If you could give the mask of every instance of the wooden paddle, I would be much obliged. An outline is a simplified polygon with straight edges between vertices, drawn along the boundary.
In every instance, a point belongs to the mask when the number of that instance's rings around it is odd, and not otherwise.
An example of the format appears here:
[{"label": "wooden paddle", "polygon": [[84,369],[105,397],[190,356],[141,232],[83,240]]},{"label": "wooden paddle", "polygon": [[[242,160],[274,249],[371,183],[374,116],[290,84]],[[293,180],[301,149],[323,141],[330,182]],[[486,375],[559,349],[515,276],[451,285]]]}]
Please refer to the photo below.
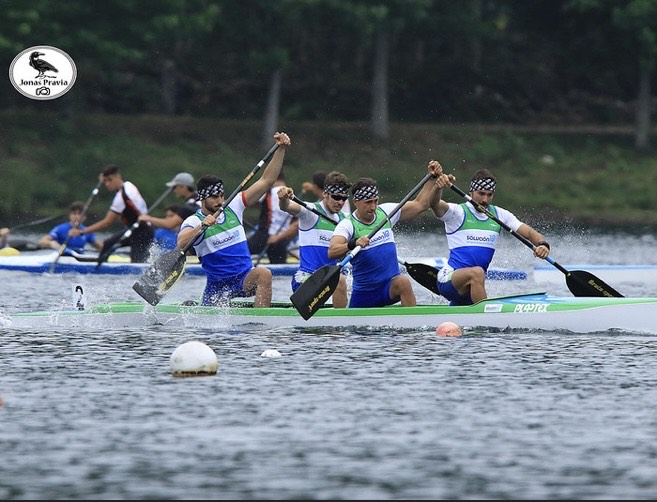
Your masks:
[{"label": "wooden paddle", "polygon": [[[173,287],[183,274],[186,262],[186,253],[191,247],[196,239],[208,228],[202,223],[187,244],[180,249],[174,249],[164,254],[153,263],[133,285],[133,289],[146,301],[155,307],[168,291]],[[235,189],[224,202],[222,206],[213,215],[216,219],[223,211],[224,207],[228,206],[234,198],[250,181],[262,167],[274,154],[279,147],[278,143],[273,145],[265,155]]]},{"label": "wooden paddle", "polygon": [[[403,265],[410,276],[421,285],[437,295],[440,294],[436,285],[438,269],[429,265],[418,263],[411,264],[399,258],[398,262]],[[295,194],[292,199],[292,200],[317,215],[332,223],[333,225],[337,225],[337,223],[325,214],[318,211],[313,204],[300,200]]]},{"label": "wooden paddle", "polygon": [[[343,260],[336,265],[325,265],[321,267],[310,276],[306,280],[292,295],[290,299],[297,310],[302,317],[307,321],[324,304],[333,293],[337,286],[342,268],[353,259],[360,250],[361,246],[356,246],[352,251],[347,254]],[[366,236],[370,239],[389,221],[391,217],[397,213],[407,201],[417,193],[428,180],[432,177],[432,173],[427,173],[423,178],[404,198],[379,225]]]},{"label": "wooden paddle", "polygon": [[[544,259],[565,274],[567,286],[574,296],[581,297],[625,297],[594,275],[586,271],[580,270],[568,271],[549,256]],[[459,188],[452,184],[450,188],[482,212],[501,226],[528,247],[535,251],[536,246],[527,239],[513,230],[507,225],[497,218],[483,206],[472,199],[472,197],[464,192]]]},{"label": "wooden paddle", "polygon": [[[122,240],[130,238],[133,232],[144,222],[137,220],[127,229],[114,234],[108,238],[103,242],[103,246],[99,253],[97,260],[97,265],[96,269],[109,258],[110,255],[119,247]],[[173,187],[168,187],[148,209],[147,213],[150,214],[169,194],[172,191]]]},{"label": "wooden paddle", "polygon": [[[78,228],[80,226],[81,222],[92,202],[98,193],[101,185],[102,185],[102,181],[99,181],[92,191],[84,205],[82,210],[78,219],[74,224],[74,228]],[[49,273],[53,273],[55,271],[56,265],[62,255],[65,251],[71,238],[70,234],[65,240],[60,247],[57,255],[51,264],[49,268]]]}]

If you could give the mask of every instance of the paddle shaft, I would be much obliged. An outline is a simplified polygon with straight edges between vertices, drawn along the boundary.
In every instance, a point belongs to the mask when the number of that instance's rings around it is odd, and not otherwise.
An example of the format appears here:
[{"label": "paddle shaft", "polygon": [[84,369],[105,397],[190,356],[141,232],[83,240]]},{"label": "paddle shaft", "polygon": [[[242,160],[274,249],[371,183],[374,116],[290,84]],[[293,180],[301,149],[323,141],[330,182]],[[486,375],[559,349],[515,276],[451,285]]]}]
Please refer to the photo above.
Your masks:
[{"label": "paddle shaft", "polygon": [[327,215],[317,210],[313,204],[301,200],[294,194],[291,200],[322,218],[336,226],[338,224]]},{"label": "paddle shaft", "polygon": [[[102,185],[102,181],[98,181],[97,185],[95,186],[84,205],[80,215],[78,219],[74,224],[74,228],[79,228],[81,221],[86,214],[91,204],[98,193],[101,185]],[[65,251],[71,238],[69,234],[62,244],[59,249],[58,254],[55,259],[51,264],[49,268],[49,272],[52,273],[54,272],[56,265],[59,259]]]},{"label": "paddle shaft", "polygon": [[[212,214],[216,219],[237,195],[242,190],[273,155],[280,146],[277,142],[269,150],[265,155],[254,167],[250,172],[226,199],[220,208]],[[200,234],[209,226],[202,222],[201,224],[187,243],[182,247],[180,251],[183,256],[191,247]]]},{"label": "paddle shaft", "polygon": [[59,219],[64,217],[64,215],[56,215],[54,216],[50,216],[39,219],[34,221],[16,225],[10,228],[10,233],[18,229],[22,228],[42,224],[54,220]]}]

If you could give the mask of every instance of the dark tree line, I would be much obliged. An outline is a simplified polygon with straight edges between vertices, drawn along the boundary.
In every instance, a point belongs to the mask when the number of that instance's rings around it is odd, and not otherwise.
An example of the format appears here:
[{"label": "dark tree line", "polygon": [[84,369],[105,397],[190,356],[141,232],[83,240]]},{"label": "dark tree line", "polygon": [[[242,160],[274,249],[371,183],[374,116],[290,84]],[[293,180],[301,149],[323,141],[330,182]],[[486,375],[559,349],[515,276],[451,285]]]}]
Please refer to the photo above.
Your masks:
[{"label": "dark tree line", "polygon": [[[654,81],[657,46],[657,2],[650,0],[281,0],[212,1],[208,0],[33,0],[29,2],[0,0],[0,52],[8,65],[18,52],[33,45],[54,45],[70,54],[79,69],[75,90],[49,105],[67,112],[155,113],[263,119],[265,143],[282,119],[371,121],[373,136],[386,138],[390,121],[458,123],[489,122],[528,124],[635,124],[637,148],[646,148],[655,101]],[[0,107],[37,106],[16,92],[1,93]]]}]

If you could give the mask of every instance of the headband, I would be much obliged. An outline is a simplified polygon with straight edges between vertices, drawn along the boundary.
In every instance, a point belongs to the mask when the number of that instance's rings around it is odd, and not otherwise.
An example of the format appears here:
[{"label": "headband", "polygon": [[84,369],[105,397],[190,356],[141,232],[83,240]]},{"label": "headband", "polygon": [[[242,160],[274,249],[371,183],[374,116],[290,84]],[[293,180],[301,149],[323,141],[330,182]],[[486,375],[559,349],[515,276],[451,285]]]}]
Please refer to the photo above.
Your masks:
[{"label": "headband", "polygon": [[326,186],[325,186],[323,190],[327,193],[330,194],[348,194],[348,193],[350,186],[346,184],[330,184]]},{"label": "headband", "polygon": [[490,191],[495,192],[496,186],[496,181],[489,177],[487,178],[477,179],[471,181],[469,191],[472,192],[483,190],[487,190]]},{"label": "headband", "polygon": [[224,189],[223,184],[220,180],[220,182],[213,184],[201,189],[199,189],[196,198],[197,201],[201,201],[211,196],[224,195]]},{"label": "headband", "polygon": [[378,198],[379,194],[378,189],[375,185],[365,186],[360,188],[353,193],[353,200],[369,200],[373,199]]}]

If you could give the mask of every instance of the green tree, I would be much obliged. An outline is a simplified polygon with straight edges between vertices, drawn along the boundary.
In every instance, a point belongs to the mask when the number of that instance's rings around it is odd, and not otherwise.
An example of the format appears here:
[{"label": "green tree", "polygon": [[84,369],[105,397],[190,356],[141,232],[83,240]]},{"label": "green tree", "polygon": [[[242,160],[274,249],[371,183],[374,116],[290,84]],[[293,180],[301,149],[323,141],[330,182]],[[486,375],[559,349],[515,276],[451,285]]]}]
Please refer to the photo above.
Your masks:
[{"label": "green tree", "polygon": [[657,31],[654,26],[657,18],[657,3],[653,0],[626,0],[622,1],[610,0],[571,0],[565,8],[587,13],[594,13],[602,17],[602,22],[610,28],[611,36],[606,47],[610,49],[612,45],[625,57],[634,53],[635,59],[630,58],[633,63],[636,77],[636,120],[635,145],[639,150],[648,148],[649,139],[651,102],[650,96],[651,78],[655,71],[657,55]]}]

